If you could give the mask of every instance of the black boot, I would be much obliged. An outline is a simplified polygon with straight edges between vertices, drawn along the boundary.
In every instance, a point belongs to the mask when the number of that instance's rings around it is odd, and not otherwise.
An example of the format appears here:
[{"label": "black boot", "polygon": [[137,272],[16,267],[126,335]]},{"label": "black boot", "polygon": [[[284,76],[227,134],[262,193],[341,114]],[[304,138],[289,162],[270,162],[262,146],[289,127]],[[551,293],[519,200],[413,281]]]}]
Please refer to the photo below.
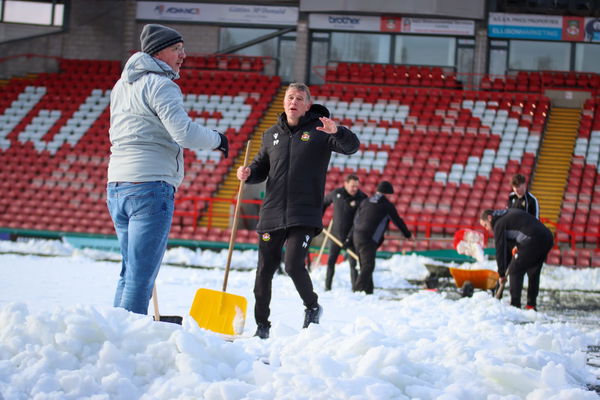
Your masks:
[{"label": "black boot", "polygon": [[307,308],[305,311],[305,317],[304,321],[303,328],[307,328],[311,323],[318,324],[319,324],[319,320],[321,315],[322,315],[323,309],[320,305],[317,304],[317,306],[313,308]]},{"label": "black boot", "polygon": [[270,328],[270,324],[266,324],[258,323],[256,332],[254,336],[257,336],[262,339],[267,339],[269,338]]}]

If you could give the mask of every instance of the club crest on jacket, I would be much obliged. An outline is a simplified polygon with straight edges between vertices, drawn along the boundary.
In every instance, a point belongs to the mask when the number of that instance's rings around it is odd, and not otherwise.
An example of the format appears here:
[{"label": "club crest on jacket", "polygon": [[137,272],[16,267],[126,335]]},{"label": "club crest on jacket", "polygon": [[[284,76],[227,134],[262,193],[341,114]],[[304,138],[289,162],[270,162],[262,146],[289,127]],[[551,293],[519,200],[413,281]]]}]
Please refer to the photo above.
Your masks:
[{"label": "club crest on jacket", "polygon": [[269,233],[266,233],[262,234],[262,240],[266,242],[268,242],[270,239],[270,235]]},{"label": "club crest on jacket", "polygon": [[307,142],[308,140],[309,142],[310,137],[310,133],[306,131],[301,135],[300,140]]}]

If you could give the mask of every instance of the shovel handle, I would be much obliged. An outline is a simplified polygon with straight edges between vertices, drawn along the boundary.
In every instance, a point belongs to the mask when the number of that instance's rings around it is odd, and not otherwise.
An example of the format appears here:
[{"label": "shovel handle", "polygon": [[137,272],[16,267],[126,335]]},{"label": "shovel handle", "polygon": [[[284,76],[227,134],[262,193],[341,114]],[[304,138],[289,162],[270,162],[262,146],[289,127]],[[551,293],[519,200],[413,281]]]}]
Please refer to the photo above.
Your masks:
[{"label": "shovel handle", "polygon": [[[504,288],[505,290],[506,281],[502,281],[501,279],[498,289],[496,290],[495,297],[497,299],[502,299]],[[510,266],[505,272],[505,277],[508,278],[508,274],[510,269]]]},{"label": "shovel handle", "polygon": [[[317,265],[319,264],[325,248],[327,241],[328,238],[325,238],[322,243],[318,256],[315,261],[316,266]],[[332,218],[329,225],[327,229],[331,229],[333,222],[333,218]]]},{"label": "shovel handle", "polygon": [[154,311],[154,315],[155,321],[160,321],[160,315],[158,303],[157,294],[156,283],[153,287],[152,294],[152,298]]},{"label": "shovel handle", "polygon": [[501,299],[502,297],[505,285],[506,284],[502,281],[501,281],[497,290],[496,289],[495,298],[497,299]]},{"label": "shovel handle", "polygon": [[[238,219],[244,184],[244,181],[240,181],[237,197],[234,209],[234,215],[229,243],[228,252],[226,263],[223,286],[222,291],[226,292],[227,285],[231,262],[233,249],[237,232]],[[251,140],[248,140],[245,153],[243,165],[245,167],[247,166],[248,162],[251,144]]]},{"label": "shovel handle", "polygon": [[[344,244],[336,237],[332,234],[326,229],[323,229],[323,233],[330,239],[339,246],[343,248]],[[355,252],[350,249],[345,249],[351,257],[353,257],[356,261],[360,261],[358,256]]]}]

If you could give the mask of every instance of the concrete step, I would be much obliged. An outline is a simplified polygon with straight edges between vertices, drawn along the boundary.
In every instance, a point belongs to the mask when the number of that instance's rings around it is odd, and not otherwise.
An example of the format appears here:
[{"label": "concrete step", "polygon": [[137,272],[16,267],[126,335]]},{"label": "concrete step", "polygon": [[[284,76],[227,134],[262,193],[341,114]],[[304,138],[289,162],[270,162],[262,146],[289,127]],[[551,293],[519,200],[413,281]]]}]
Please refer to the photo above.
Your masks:
[{"label": "concrete step", "polygon": [[540,203],[540,215],[545,217],[556,223],[559,215],[571,161],[571,157],[575,144],[580,122],[581,110],[577,109],[571,109],[552,107],[548,116],[544,138],[540,146],[536,168],[533,181],[529,187]]}]

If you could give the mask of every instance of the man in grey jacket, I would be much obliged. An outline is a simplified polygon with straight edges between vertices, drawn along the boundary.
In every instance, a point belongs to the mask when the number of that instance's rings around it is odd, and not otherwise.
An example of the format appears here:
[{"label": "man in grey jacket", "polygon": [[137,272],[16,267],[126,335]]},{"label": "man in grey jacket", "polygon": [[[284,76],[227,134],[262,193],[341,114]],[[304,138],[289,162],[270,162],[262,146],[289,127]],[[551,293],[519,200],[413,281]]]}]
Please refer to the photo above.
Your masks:
[{"label": "man in grey jacket", "polygon": [[219,149],[227,158],[228,142],[224,135],[193,122],[184,108],[181,90],[173,80],[179,78],[179,71],[185,57],[182,37],[176,30],[157,24],[147,24],[141,32],[141,50],[130,57],[111,93],[110,118],[110,130],[111,152],[108,170],[107,203],[119,241],[122,257],[122,266],[113,305],[140,314],[146,314],[153,287],[166,247],[174,209],[174,193],[184,178],[183,148],[208,149]]}]

